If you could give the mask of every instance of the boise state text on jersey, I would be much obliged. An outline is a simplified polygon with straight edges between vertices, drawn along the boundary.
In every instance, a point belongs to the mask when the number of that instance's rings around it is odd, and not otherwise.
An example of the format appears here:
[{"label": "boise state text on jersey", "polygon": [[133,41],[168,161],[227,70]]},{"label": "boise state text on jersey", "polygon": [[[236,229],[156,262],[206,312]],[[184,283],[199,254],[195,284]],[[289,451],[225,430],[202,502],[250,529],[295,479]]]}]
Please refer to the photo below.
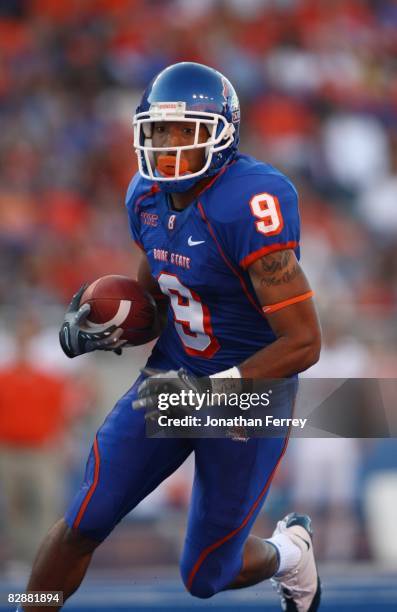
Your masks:
[{"label": "boise state text on jersey", "polygon": [[293,249],[299,259],[300,224],[297,193],[291,181],[273,167],[244,155],[238,155],[232,163],[221,170],[191,205],[180,211],[172,209],[168,195],[138,174],[134,177],[128,189],[126,202],[133,239],[147,254],[152,274],[158,281],[163,293],[171,299],[167,324],[156,345],[148,363],[154,367],[167,362],[172,369],[183,367],[196,374],[209,375],[239,363],[276,339],[265,318],[255,294],[247,270],[252,263],[260,257],[278,250]]}]

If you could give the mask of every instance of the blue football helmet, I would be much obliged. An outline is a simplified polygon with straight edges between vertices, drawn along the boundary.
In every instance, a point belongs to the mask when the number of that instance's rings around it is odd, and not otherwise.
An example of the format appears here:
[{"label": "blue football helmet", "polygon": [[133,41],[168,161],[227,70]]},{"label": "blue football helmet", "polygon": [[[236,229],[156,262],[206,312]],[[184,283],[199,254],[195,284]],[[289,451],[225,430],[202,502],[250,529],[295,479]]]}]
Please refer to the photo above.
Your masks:
[{"label": "blue football helmet", "polygon": [[[162,191],[171,192],[183,192],[191,188],[197,181],[214,175],[229,162],[233,159],[237,151],[239,140],[240,108],[237,94],[228,79],[215,69],[196,63],[183,62],[167,67],[156,76],[145,91],[134,116],[134,145],[138,159],[139,171],[144,178],[157,182]],[[171,147],[152,147],[152,134],[153,122],[189,121],[195,124],[195,135],[191,145]],[[184,171],[181,163],[182,151],[205,148],[205,161],[203,167],[197,172]],[[167,155],[175,156],[174,174],[165,174],[156,166],[154,152],[162,151]],[[200,125],[207,127],[209,137],[206,142],[199,142]]]}]

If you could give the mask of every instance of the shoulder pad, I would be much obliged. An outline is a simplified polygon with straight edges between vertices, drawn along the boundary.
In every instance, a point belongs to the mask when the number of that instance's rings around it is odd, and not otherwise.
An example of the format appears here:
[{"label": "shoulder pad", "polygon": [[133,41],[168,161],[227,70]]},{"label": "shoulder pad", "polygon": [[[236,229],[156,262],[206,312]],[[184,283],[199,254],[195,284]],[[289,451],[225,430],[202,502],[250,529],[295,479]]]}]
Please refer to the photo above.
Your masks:
[{"label": "shoulder pad", "polygon": [[214,184],[213,188],[209,191],[206,199],[208,203],[205,207],[207,215],[215,222],[226,223],[232,223],[241,219],[246,219],[251,200],[257,195],[266,193],[276,197],[281,202],[288,207],[292,205],[297,208],[298,194],[290,179],[271,166],[252,159],[253,163],[247,164],[243,158],[235,163],[225,174],[218,183]]},{"label": "shoulder pad", "polygon": [[134,176],[131,181],[128,187],[125,200],[125,203],[128,209],[134,209],[142,203],[143,203],[145,197],[155,193],[158,191],[157,185],[151,181],[143,178],[138,172]]}]

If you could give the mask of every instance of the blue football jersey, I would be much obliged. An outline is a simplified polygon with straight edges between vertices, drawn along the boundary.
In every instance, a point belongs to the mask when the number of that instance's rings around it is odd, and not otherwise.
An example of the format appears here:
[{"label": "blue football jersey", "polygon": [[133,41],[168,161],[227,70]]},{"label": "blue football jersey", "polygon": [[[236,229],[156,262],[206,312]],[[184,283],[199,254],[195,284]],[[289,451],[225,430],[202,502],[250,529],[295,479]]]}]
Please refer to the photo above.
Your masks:
[{"label": "blue football jersey", "polygon": [[167,325],[157,342],[148,363],[154,367],[185,368],[197,375],[208,375],[239,364],[254,353],[276,339],[262,311],[249,278],[248,268],[257,259],[269,253],[284,249],[293,249],[299,259],[300,224],[297,193],[291,181],[272,166],[240,154],[234,162],[222,170],[187,209],[177,211],[172,208],[169,196],[159,191],[156,185],[137,174],[129,185],[126,201],[132,238],[147,254],[153,276],[157,279],[162,292],[171,299]]}]

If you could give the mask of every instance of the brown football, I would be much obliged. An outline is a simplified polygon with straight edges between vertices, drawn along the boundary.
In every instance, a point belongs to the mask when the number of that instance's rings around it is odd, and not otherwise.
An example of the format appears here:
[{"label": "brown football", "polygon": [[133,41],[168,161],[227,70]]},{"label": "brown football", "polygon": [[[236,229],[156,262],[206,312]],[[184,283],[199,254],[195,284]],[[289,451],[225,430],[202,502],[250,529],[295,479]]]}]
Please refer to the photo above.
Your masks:
[{"label": "brown football", "polygon": [[86,288],[81,299],[81,305],[87,303],[92,307],[85,323],[90,331],[102,331],[111,326],[121,327],[124,331],[121,338],[136,346],[147,343],[155,337],[153,330],[156,318],[156,306],[152,297],[141,287],[137,281],[121,275],[106,275],[95,281]]}]

